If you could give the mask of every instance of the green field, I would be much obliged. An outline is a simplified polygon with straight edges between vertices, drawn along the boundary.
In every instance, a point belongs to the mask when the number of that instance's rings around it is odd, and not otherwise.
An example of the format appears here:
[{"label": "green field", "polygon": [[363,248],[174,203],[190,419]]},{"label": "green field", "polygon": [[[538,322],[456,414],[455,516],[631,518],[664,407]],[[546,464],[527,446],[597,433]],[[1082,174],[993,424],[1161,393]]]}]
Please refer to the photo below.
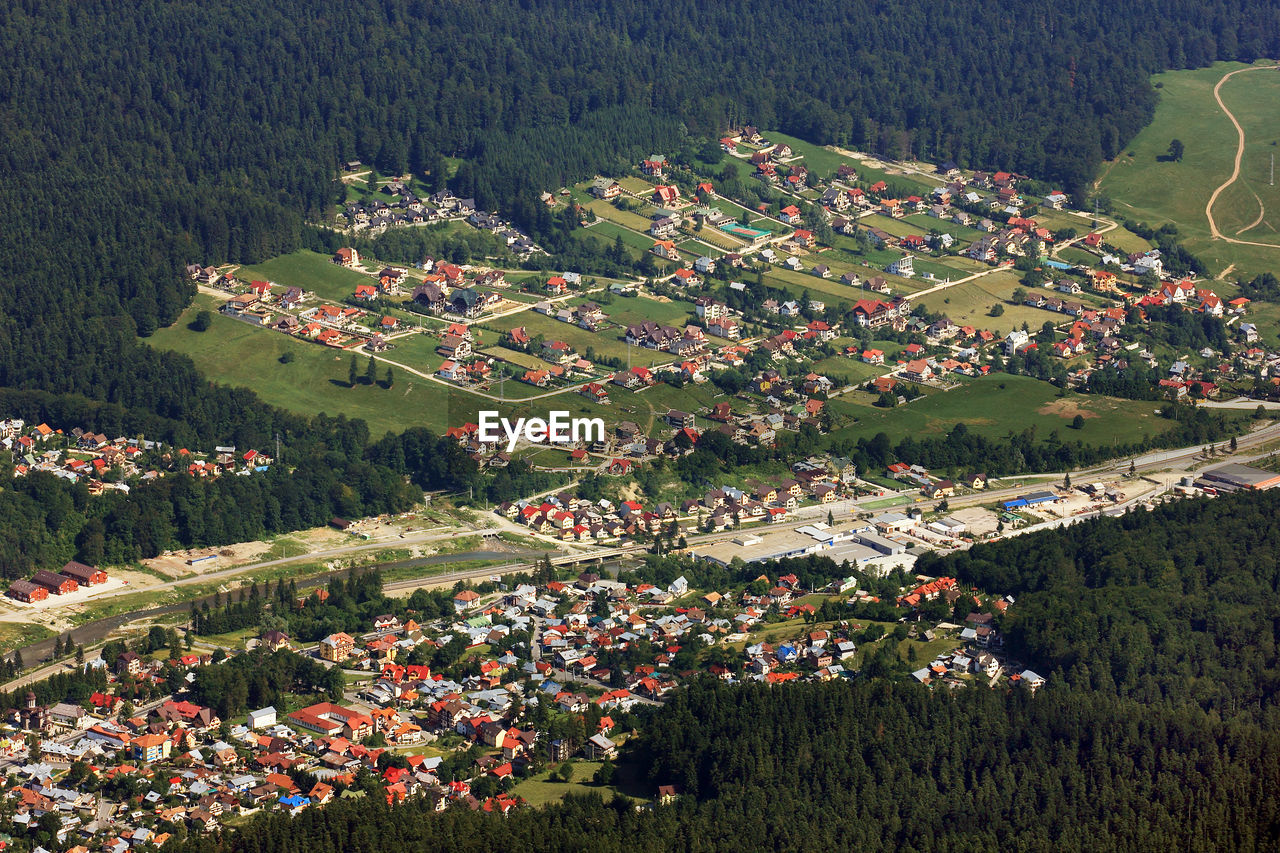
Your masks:
[{"label": "green field", "polygon": [[[214,300],[200,295],[176,323],[146,340],[152,346],[188,354],[212,381],[253,389],[267,403],[306,415],[323,412],[365,419],[373,435],[424,425],[436,431],[472,419],[480,407],[504,409],[491,401],[397,370],[392,389],[360,384],[350,389],[347,384],[351,354],[253,326],[215,313],[211,328],[201,334],[186,328],[198,310],[212,308]],[[415,355],[416,363],[440,356],[389,351],[386,357],[400,362],[400,355]],[[424,336],[409,338],[405,345],[424,350],[432,340]],[[363,377],[367,356],[357,354],[358,370]],[[293,352],[294,360],[286,365],[278,360],[284,352]],[[384,376],[386,367],[378,366],[379,382]]]},{"label": "green field", "polygon": [[[601,355],[626,359],[628,346],[619,336],[621,330],[615,327],[606,328],[598,334],[532,311],[526,311],[487,322],[486,329],[505,331],[523,325],[532,338],[541,334],[546,341],[562,340],[572,345],[579,354],[585,356],[588,346]],[[633,364],[649,366],[650,362],[667,363],[673,359],[669,354],[633,347]]]},{"label": "green field", "polygon": [[[874,365],[863,362],[858,358],[850,356],[831,356],[812,364],[812,370],[817,373],[826,375],[833,379],[838,379],[847,384],[862,384],[872,377],[883,375],[889,368],[885,365]],[[886,356],[886,361],[892,363]]]},{"label": "green field", "polygon": [[[855,404],[842,395],[828,404],[834,415],[857,418],[856,423],[844,425],[838,417],[833,435],[852,438],[871,437],[883,431],[896,441],[906,434],[920,437],[945,435],[958,422],[964,422],[971,431],[995,440],[1034,426],[1041,440],[1056,430],[1061,440],[1096,445],[1133,442],[1164,431],[1173,424],[1152,413],[1161,404],[1070,393],[1059,399],[1055,387],[1029,377],[1001,375],[968,380],[958,389],[932,395],[889,410]],[[1076,413],[1084,417],[1083,429],[1075,430],[1069,427]]]},{"label": "green field", "polygon": [[328,256],[306,250],[277,257],[260,264],[241,267],[236,275],[243,280],[268,280],[284,286],[296,286],[315,293],[324,299],[340,302],[353,296],[357,284],[368,284],[373,281],[370,277],[333,263]]},{"label": "green field", "polygon": [[887,171],[870,167],[863,161],[847,157],[811,143],[783,134],[770,131],[764,135],[772,143],[784,142],[790,146],[797,156],[802,156],[807,167],[824,180],[830,179],[839,165],[846,164],[853,166],[857,172],[860,180],[871,183],[881,180],[915,190],[919,194],[923,196],[930,192],[937,183],[930,183],[918,176],[901,174],[891,174]]},{"label": "green field", "polygon": [[[1002,334],[1022,326],[1024,322],[1033,330],[1038,330],[1047,320],[1056,324],[1068,321],[1067,315],[1028,306],[1007,304],[1013,290],[1020,286],[1017,273],[1005,269],[971,281],[941,290],[922,297],[918,301],[930,311],[944,314],[957,324],[992,330]],[[1004,313],[999,317],[991,317],[989,313],[992,306],[998,303],[1004,307]]]},{"label": "green field", "polygon": [[647,231],[652,221],[648,217],[632,211],[618,209],[611,202],[601,199],[597,199],[587,203],[586,207],[601,218],[616,222],[626,227],[640,231]]},{"label": "green field", "polygon": [[[1244,129],[1246,143],[1239,180],[1220,195],[1213,212],[1223,235],[1272,244],[1278,248],[1235,245],[1211,239],[1203,207],[1215,188],[1230,177],[1237,144],[1236,130],[1213,98],[1213,88],[1226,73],[1246,66],[1240,63],[1217,63],[1209,68],[1162,73],[1153,77],[1161,95],[1154,119],[1117,159],[1103,167],[1099,191],[1113,199],[1115,212],[1156,227],[1167,222],[1176,223],[1186,247],[1219,271],[1233,263],[1241,273],[1250,274],[1274,269],[1280,262],[1280,188],[1268,185],[1270,157],[1280,136],[1280,73],[1258,70],[1234,76],[1221,87],[1222,98]],[[1185,144],[1182,162],[1160,161],[1175,137]]]}]

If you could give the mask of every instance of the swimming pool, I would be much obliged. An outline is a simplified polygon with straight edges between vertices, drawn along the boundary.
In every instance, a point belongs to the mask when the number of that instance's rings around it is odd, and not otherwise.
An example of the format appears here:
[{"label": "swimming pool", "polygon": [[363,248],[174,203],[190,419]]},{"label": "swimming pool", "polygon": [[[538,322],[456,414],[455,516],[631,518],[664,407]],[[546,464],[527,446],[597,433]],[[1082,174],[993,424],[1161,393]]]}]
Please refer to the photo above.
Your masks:
[{"label": "swimming pool", "polygon": [[1052,259],[1045,259],[1042,263],[1053,268],[1065,271],[1073,268],[1073,265]]},{"label": "swimming pool", "polygon": [[769,235],[770,231],[750,228],[736,223],[727,223],[718,226],[720,229],[732,234],[752,240],[756,240]]}]

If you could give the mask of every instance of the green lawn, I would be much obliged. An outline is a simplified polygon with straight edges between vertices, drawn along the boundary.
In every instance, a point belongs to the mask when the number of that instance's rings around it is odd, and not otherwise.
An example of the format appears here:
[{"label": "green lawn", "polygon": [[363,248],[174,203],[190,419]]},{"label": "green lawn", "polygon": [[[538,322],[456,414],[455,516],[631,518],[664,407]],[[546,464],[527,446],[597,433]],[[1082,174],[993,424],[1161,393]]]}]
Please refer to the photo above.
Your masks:
[{"label": "green lawn", "polygon": [[983,233],[974,228],[956,223],[948,219],[940,219],[924,214],[914,214],[906,216],[903,220],[920,228],[926,233],[933,230],[943,233],[950,234],[961,244],[971,242],[981,236]]},{"label": "green lawn", "polygon": [[641,231],[647,231],[651,223],[649,218],[639,213],[617,209],[611,202],[601,199],[597,199],[585,205],[598,216],[604,219],[616,222],[626,227]]},{"label": "green lawn", "polygon": [[550,770],[546,771],[521,782],[512,789],[512,793],[523,798],[530,806],[539,806],[558,801],[570,794],[579,795],[594,793],[607,800],[612,800],[613,788],[596,785],[591,780],[602,763],[575,759],[573,781],[569,783],[549,781]]},{"label": "green lawn", "polygon": [[[887,410],[856,404],[842,395],[827,404],[836,417],[836,435],[852,438],[871,437],[882,430],[896,440],[904,435],[937,436],[945,434],[958,422],[964,422],[971,431],[995,440],[1033,426],[1042,440],[1055,430],[1063,442],[1110,445],[1117,441],[1127,443],[1164,432],[1172,423],[1153,414],[1160,404],[1070,393],[1059,399],[1055,387],[1028,377],[1001,374],[966,381],[962,387]],[[1077,412],[1085,417],[1083,428],[1077,431],[1069,427]],[[856,423],[846,423],[848,417],[857,418]]]},{"label": "green lawn", "polygon": [[373,280],[368,276],[333,263],[328,256],[306,250],[301,250],[288,255],[279,256],[260,264],[241,267],[236,276],[244,280],[268,280],[284,286],[296,286],[315,293],[322,298],[340,302],[352,296],[357,284],[368,284]]},{"label": "green lawn", "polygon": [[[1240,63],[1216,63],[1209,68],[1163,73],[1152,78],[1160,88],[1160,100],[1153,120],[1116,160],[1103,167],[1100,191],[1113,199],[1116,213],[1157,226],[1170,221],[1176,224],[1187,247],[1218,271],[1233,262],[1241,272],[1250,274],[1273,269],[1280,260],[1280,248],[1241,246],[1210,239],[1203,206],[1215,188],[1231,175],[1238,134],[1213,97],[1212,90],[1225,73],[1245,66]],[[1220,90],[1223,99],[1244,129],[1246,144],[1239,180],[1219,197],[1213,210],[1219,229],[1226,235],[1280,245],[1280,188],[1268,185],[1270,157],[1280,133],[1280,73],[1253,71],[1230,78]],[[1159,161],[1174,137],[1185,143],[1182,162]],[[1260,205],[1266,209],[1261,223],[1242,231],[1259,217]]]},{"label": "green lawn", "polygon": [[855,357],[842,355],[828,357],[811,365],[814,372],[828,376],[833,379],[837,379],[846,384],[862,384],[872,377],[883,375],[889,368],[885,366],[868,364]]},{"label": "green lawn", "polygon": [[654,238],[646,234],[639,234],[632,230],[622,227],[610,220],[603,220],[585,229],[578,229],[572,232],[578,239],[584,239],[589,236],[594,236],[605,243],[606,248],[612,246],[615,242],[617,237],[621,236],[623,244],[636,250],[635,257],[639,257],[641,253],[648,251],[653,248]]}]

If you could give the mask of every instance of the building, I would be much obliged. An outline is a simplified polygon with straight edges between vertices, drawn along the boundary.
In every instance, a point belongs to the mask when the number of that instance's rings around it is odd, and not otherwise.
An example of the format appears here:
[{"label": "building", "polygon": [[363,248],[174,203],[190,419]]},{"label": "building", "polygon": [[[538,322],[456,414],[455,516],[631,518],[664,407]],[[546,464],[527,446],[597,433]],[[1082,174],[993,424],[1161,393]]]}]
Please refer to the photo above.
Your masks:
[{"label": "building", "polygon": [[72,578],[63,576],[46,570],[40,570],[31,578],[32,582],[47,589],[49,592],[60,595],[75,592],[78,588],[78,582]]},{"label": "building", "polygon": [[584,746],[585,755],[589,761],[612,759],[616,753],[616,744],[602,733],[589,738]]},{"label": "building", "polygon": [[16,600],[29,603],[48,599],[49,590],[44,587],[27,580],[17,580],[11,584],[7,592],[8,596]]},{"label": "building", "polygon": [[355,646],[354,639],[349,635],[343,632],[339,632],[331,635],[320,641],[319,648],[321,658],[329,661],[340,662],[350,657],[354,652]]},{"label": "building", "polygon": [[250,729],[257,729],[264,728],[276,725],[277,721],[277,711],[272,705],[258,710],[250,711],[247,716],[247,723]]},{"label": "building", "polygon": [[133,739],[130,743],[130,751],[133,759],[145,763],[152,763],[170,757],[172,742],[168,736],[161,734],[149,734]]},{"label": "building", "polygon": [[1280,485],[1280,475],[1261,469],[1234,463],[1228,463],[1211,469],[1205,470],[1197,484],[1226,491],[1243,490],[1266,490]]},{"label": "building", "polygon": [[60,573],[64,576],[72,579],[82,586],[91,586],[106,582],[109,578],[106,572],[96,567],[86,565],[76,561],[72,561],[64,565]]},{"label": "building", "polygon": [[324,702],[290,713],[287,718],[292,722],[311,731],[330,736],[341,733],[350,740],[361,740],[373,733],[371,717],[356,710],[350,709],[331,703]]}]

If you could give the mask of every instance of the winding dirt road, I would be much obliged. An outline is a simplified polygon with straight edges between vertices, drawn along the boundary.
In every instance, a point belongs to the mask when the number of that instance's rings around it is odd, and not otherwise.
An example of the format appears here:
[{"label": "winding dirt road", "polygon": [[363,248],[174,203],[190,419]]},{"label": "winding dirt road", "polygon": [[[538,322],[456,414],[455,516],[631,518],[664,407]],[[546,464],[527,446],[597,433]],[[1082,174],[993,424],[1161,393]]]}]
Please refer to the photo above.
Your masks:
[{"label": "winding dirt road", "polygon": [[[1215,189],[1205,206],[1205,213],[1212,237],[1230,243],[1280,249],[1276,244],[1245,240],[1229,237],[1221,233],[1213,217],[1212,208],[1221,193],[1238,180],[1245,144],[1245,136],[1243,128],[1225,104],[1220,94],[1220,89],[1228,79],[1240,73],[1256,70],[1274,70],[1277,66],[1253,66],[1240,69],[1225,74],[1214,87],[1213,94],[1218,105],[1233,125],[1237,133],[1238,139],[1232,174],[1226,181]],[[1259,199],[1260,213],[1258,219],[1251,225],[1241,231],[1247,230],[1260,222],[1265,214],[1265,209]]]}]

